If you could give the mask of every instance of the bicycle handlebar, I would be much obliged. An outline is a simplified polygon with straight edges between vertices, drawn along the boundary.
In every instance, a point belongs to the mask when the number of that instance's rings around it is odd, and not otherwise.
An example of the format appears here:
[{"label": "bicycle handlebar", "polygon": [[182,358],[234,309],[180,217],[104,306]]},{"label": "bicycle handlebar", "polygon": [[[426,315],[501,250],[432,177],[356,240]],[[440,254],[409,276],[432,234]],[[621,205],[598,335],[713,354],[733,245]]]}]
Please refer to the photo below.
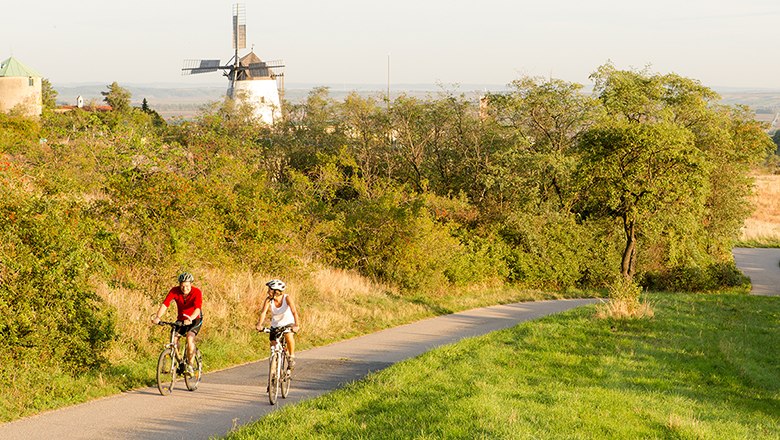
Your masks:
[{"label": "bicycle handlebar", "polygon": [[159,321],[157,325],[164,326],[169,326],[175,328],[179,328],[184,326],[184,324],[180,321],[171,322],[165,321]]},{"label": "bicycle handlebar", "polygon": [[[285,327],[283,331],[282,330],[282,334],[292,332],[292,333],[296,333],[297,332],[293,331],[291,326],[283,326]],[[271,329],[270,327],[264,327],[262,331],[264,333],[270,333]]]}]

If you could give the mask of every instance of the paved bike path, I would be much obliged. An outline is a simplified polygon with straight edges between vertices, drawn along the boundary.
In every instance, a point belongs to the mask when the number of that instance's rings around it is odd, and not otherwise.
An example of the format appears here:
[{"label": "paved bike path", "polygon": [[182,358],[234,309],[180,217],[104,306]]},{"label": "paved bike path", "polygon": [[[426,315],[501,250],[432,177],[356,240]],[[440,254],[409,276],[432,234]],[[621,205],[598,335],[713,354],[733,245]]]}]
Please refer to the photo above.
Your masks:
[{"label": "paved bike path", "polygon": [[[280,398],[276,406],[270,406],[265,389],[267,374],[267,359],[211,373],[205,372],[199,390],[188,393],[182,380],[178,382],[171,396],[162,397],[155,388],[145,388],[42,414],[0,425],[0,438],[5,440],[20,439],[26,440],[47,438],[68,439],[205,439],[226,434],[235,426],[242,425],[262,417],[278,407],[321,395],[399,361],[419,355],[435,347],[512,326],[518,323],[599,301],[594,299],[577,299],[519,303],[483,308],[432,318],[325,346],[299,352],[291,390],[287,399]],[[208,367],[208,353],[205,362]]]},{"label": "paved bike path", "polygon": [[752,288],[751,293],[755,295],[774,296],[780,296],[780,249],[774,248],[758,249],[760,248],[733,248],[733,254],[735,259],[735,263],[742,272],[751,279]]}]

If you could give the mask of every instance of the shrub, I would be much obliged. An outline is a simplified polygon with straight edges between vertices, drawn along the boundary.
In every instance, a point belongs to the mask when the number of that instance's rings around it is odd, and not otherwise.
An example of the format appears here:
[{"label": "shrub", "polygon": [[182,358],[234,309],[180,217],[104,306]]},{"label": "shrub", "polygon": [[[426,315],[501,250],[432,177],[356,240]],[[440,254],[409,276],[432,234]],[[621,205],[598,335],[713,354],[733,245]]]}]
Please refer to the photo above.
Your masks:
[{"label": "shrub", "polygon": [[641,283],[646,289],[656,291],[688,292],[709,291],[732,287],[748,287],[749,279],[741,273],[733,262],[719,262],[704,267],[696,266],[676,266],[664,271],[644,273],[641,279]]},{"label": "shrub", "polygon": [[89,246],[89,235],[96,232],[80,224],[81,208],[75,204],[15,192],[13,188],[6,188],[0,199],[0,252],[0,332],[0,359],[12,358],[20,365],[57,365],[68,371],[81,372],[101,366],[104,359],[104,349],[114,336],[113,312],[103,304],[90,286],[90,280],[107,268],[103,256]]},{"label": "shrub", "polygon": [[576,223],[572,217],[555,213],[523,214],[510,219],[501,231],[501,236],[511,249],[506,256],[506,264],[509,269],[509,281],[540,287],[564,288],[577,286],[584,287],[597,287],[603,285],[610,273],[611,255],[610,241],[598,236],[590,225]]},{"label": "shrub", "polygon": [[607,303],[597,307],[597,317],[604,319],[605,318],[620,320],[631,319],[650,318],[654,316],[654,312],[650,304],[641,301],[640,296],[643,289],[630,278],[624,277],[618,277],[609,287],[608,291],[609,299]]}]

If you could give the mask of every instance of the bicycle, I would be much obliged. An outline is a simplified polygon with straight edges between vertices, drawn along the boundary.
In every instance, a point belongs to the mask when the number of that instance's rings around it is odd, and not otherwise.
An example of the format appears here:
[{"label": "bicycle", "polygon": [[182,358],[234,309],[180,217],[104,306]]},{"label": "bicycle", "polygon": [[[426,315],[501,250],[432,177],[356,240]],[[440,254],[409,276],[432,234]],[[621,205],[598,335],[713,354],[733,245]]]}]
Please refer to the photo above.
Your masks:
[{"label": "bicycle", "polygon": [[186,343],[183,357],[178,348],[178,329],[184,326],[180,321],[172,322],[160,321],[159,325],[171,327],[170,340],[165,346],[158,359],[157,372],[157,384],[159,392],[164,396],[171,394],[173,390],[178,375],[183,375],[187,389],[191,391],[197,390],[202,377],[202,356],[200,350],[196,349],[193,368],[194,372],[192,375],[186,374],[187,358],[187,350]]},{"label": "bicycle", "polygon": [[[269,360],[268,394],[270,404],[276,404],[280,391],[283,398],[286,398],[289,392],[292,377],[289,355],[286,348],[287,344],[284,334],[292,331],[291,326],[285,326],[279,331],[275,340],[277,343],[271,346]],[[271,328],[264,328],[263,333],[271,333]]]}]

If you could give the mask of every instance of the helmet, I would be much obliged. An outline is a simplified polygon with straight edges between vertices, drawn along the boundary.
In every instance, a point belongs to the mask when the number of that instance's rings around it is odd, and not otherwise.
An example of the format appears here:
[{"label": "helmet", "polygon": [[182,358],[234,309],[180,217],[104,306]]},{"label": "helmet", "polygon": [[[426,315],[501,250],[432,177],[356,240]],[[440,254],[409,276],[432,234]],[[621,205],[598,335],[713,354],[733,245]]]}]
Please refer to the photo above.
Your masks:
[{"label": "helmet", "polygon": [[191,273],[187,272],[183,272],[178,276],[178,280],[179,284],[186,282],[192,282],[194,281],[194,277]]},{"label": "helmet", "polygon": [[266,286],[273,290],[284,291],[286,286],[284,282],[278,279],[272,279],[266,283]]}]

